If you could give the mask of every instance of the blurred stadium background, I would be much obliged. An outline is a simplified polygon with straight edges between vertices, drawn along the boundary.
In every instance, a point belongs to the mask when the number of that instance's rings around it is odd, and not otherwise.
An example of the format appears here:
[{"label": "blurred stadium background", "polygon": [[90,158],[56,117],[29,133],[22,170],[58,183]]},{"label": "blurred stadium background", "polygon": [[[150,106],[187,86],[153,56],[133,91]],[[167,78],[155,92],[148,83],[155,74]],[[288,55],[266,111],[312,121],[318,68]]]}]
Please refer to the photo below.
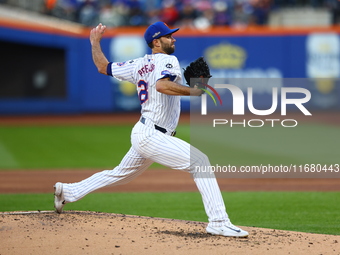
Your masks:
[{"label": "blurred stadium background", "polygon": [[[282,0],[278,1],[264,0],[189,0],[185,1],[133,0],[0,0],[0,52],[1,56],[0,97],[0,115],[100,113],[129,112],[139,112],[140,107],[133,84],[116,81],[97,73],[92,61],[88,37],[90,28],[101,22],[109,27],[102,42],[103,50],[110,60],[119,62],[138,57],[150,51],[144,43],[143,34],[146,26],[157,20],[162,20],[173,26],[182,27],[176,35],[177,41],[176,55],[183,67],[199,56],[204,56],[211,67],[213,77],[252,78],[328,78],[322,82],[315,82],[312,89],[313,96],[311,102],[313,108],[329,110],[339,109],[339,87],[336,80],[340,74],[339,2],[335,0]],[[254,95],[266,94],[272,92],[262,86],[255,86]],[[183,98],[182,107],[184,112],[189,110],[190,103],[187,98]]]}]

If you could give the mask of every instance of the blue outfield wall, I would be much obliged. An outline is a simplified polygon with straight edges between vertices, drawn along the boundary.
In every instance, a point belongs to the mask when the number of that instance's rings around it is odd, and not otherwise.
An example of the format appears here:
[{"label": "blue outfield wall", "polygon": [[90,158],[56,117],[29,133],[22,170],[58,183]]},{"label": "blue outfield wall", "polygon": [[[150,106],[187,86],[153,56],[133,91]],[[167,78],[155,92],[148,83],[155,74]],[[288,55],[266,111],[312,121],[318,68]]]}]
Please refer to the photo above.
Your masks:
[{"label": "blue outfield wall", "polygon": [[[340,109],[340,92],[337,80],[340,76],[340,39],[338,34],[329,32],[321,34],[283,35],[223,35],[219,36],[206,34],[198,35],[177,35],[176,54],[183,68],[199,56],[204,56],[210,65],[213,78],[269,78],[273,79],[290,78],[305,78],[314,79],[320,77],[329,78],[327,82],[319,83],[314,82],[309,88],[316,97],[312,96],[311,104],[316,108],[325,109]],[[110,77],[98,73],[92,60],[90,43],[88,38],[28,31],[0,26],[0,41],[49,48],[56,48],[65,50],[66,93],[65,97],[41,96],[7,97],[0,95],[0,114],[44,114],[93,113],[127,111],[139,111],[140,105],[133,85],[117,81]],[[110,61],[118,62],[138,57],[150,52],[141,35],[133,35],[119,34],[111,38],[102,38],[102,49]],[[270,106],[271,98],[271,90],[263,87],[254,85],[253,89],[258,108]],[[187,112],[190,107],[190,99],[183,96],[182,109]],[[17,70],[15,65],[9,68],[17,75],[25,75],[23,70]],[[28,65],[35,63],[33,59],[24,59]],[[21,55],[15,55],[14,58],[23,61]],[[230,102],[226,107],[233,107]]]}]

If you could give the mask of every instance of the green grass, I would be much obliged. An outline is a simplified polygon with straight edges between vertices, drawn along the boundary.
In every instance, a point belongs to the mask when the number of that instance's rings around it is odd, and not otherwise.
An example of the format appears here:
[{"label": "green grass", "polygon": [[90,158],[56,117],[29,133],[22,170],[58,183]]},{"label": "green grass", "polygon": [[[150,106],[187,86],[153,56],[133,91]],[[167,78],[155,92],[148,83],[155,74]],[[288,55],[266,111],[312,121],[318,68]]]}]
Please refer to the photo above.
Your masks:
[{"label": "green grass", "polygon": [[[112,168],[117,165],[124,156],[131,146],[130,141],[130,136],[132,125],[112,126],[104,125],[102,126],[33,126],[11,127],[0,127],[0,169],[36,169],[81,168]],[[189,134],[188,128],[179,127],[178,132],[180,138],[188,140]],[[155,164],[156,168],[160,166]]]},{"label": "green grass", "polygon": [[[228,213],[234,225],[259,227],[315,233],[331,234],[340,235],[340,192],[223,192],[224,197]],[[64,210],[80,210],[119,213],[126,214],[178,219],[207,222],[200,195],[198,192],[189,192],[185,193],[92,193],[76,203],[67,204]],[[53,210],[53,194],[0,194],[0,211],[45,210]]]},{"label": "green grass", "polygon": [[229,164],[238,166],[243,165],[254,165],[269,164],[273,165],[308,164],[339,164],[340,127],[316,124],[300,124],[294,128],[274,127],[266,126],[261,128],[239,127],[232,127],[234,128],[219,126],[213,129],[212,125],[193,125],[190,134],[191,144],[202,150],[209,157],[212,164],[227,165]]},{"label": "green grass", "polygon": [[[306,125],[302,124],[295,128],[269,127],[258,128],[228,127],[211,128],[211,126],[183,125],[178,127],[178,137],[188,141],[208,155],[212,164],[227,165],[252,165],[269,164],[273,165],[308,164],[339,164],[339,152],[338,147],[340,143],[339,127],[313,124]],[[30,126],[0,127],[0,169],[46,169],[71,168],[78,169],[91,168],[100,169],[112,168],[118,164],[130,147],[130,133],[133,125],[111,126],[107,125],[91,126]],[[153,167],[161,167],[156,163]]]}]

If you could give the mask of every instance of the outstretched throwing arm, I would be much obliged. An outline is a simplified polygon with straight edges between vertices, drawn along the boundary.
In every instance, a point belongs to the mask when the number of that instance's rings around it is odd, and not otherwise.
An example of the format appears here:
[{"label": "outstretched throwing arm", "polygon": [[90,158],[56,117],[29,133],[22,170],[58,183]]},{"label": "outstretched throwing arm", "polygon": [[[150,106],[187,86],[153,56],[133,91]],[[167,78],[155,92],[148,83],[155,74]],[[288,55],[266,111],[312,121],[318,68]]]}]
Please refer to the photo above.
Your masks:
[{"label": "outstretched throwing arm", "polygon": [[92,56],[94,63],[95,64],[97,68],[99,73],[107,75],[107,66],[109,62],[102,51],[100,44],[100,42],[104,33],[106,29],[106,26],[100,23],[97,27],[93,28],[90,32],[90,41],[92,49]]}]

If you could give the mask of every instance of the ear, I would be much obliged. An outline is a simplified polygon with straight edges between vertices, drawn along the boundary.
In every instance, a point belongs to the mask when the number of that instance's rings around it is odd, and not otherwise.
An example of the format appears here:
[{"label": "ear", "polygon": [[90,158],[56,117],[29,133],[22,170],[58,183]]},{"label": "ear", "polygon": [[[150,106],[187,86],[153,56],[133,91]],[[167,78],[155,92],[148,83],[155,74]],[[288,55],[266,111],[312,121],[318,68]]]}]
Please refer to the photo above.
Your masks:
[{"label": "ear", "polygon": [[153,43],[154,47],[160,47],[161,46],[160,39],[154,39],[152,43]]}]

